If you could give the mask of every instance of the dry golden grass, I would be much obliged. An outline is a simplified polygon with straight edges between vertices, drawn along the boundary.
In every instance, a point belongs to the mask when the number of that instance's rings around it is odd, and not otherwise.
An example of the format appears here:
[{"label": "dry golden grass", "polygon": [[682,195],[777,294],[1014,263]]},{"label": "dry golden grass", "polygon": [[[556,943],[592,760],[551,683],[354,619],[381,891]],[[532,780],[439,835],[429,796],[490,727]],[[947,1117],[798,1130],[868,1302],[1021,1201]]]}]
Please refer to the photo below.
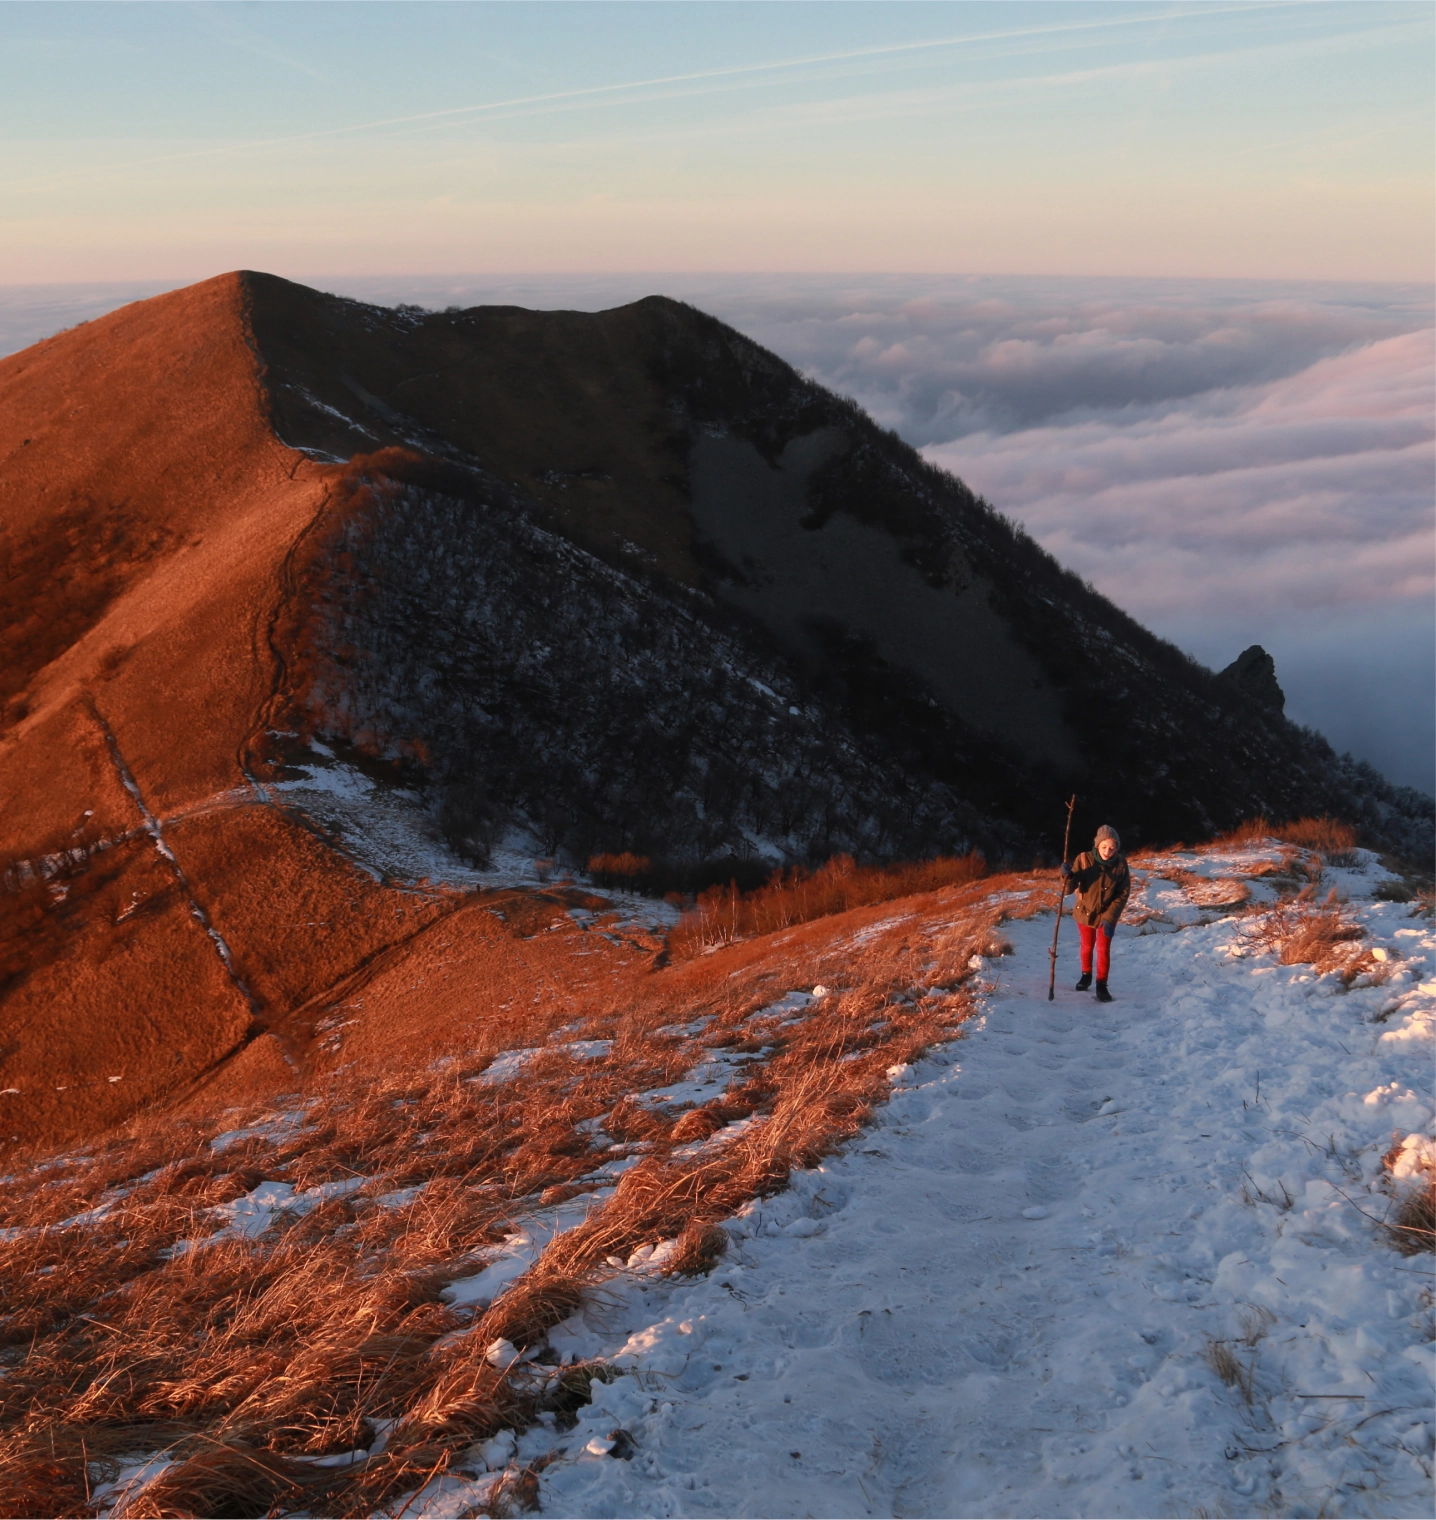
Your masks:
[{"label": "dry golden grass", "polygon": [[1318,904],[1310,887],[1296,897],[1277,904],[1262,915],[1255,935],[1259,944],[1276,954],[1281,965],[1310,964],[1320,974],[1338,970],[1348,982],[1362,971],[1379,976],[1381,965],[1357,947],[1364,934],[1359,924],[1347,917],[1334,889]]},{"label": "dry golden grass", "polygon": [[1355,853],[1358,842],[1358,832],[1354,826],[1330,817],[1305,817],[1277,825],[1260,816],[1245,821],[1203,847],[1207,850],[1237,847],[1257,843],[1265,839],[1275,839],[1283,843],[1318,853],[1330,864],[1338,866],[1354,865],[1359,858]]},{"label": "dry golden grass", "polygon": [[1274,836],[1274,826],[1263,815],[1244,820],[1234,828],[1218,836],[1202,848],[1211,850],[1255,844]]},{"label": "dry golden grass", "polygon": [[976,852],[960,857],[938,857],[931,860],[883,867],[859,867],[850,856],[838,855],[814,871],[799,867],[777,872],[766,886],[743,895],[734,885],[713,888],[699,895],[694,909],[683,918],[670,939],[674,956],[693,955],[756,934],[765,934],[860,906],[973,882],[987,874],[984,858]]},{"label": "dry golden grass", "polygon": [[1275,830],[1275,837],[1286,843],[1318,852],[1330,863],[1338,865],[1354,863],[1358,837],[1355,826],[1328,817],[1316,818],[1305,817],[1288,823]]},{"label": "dry golden grass", "polygon": [[[993,890],[1011,915],[1035,911],[1031,878],[981,881],[786,927],[620,984],[552,985],[526,1013],[511,1008],[485,1030],[473,1054],[390,1072],[343,1072],[294,1100],[290,1123],[269,1124],[216,1153],[209,1140],[263,1114],[158,1120],[0,1180],[0,1279],[10,1285],[0,1315],[0,1515],[84,1513],[91,1490],[133,1456],[166,1451],[175,1459],[159,1478],[125,1500],[125,1515],[254,1514],[301,1505],[315,1515],[368,1514],[449,1467],[461,1468],[472,1442],[582,1401],[593,1369],[495,1369],[485,1355],[497,1339],[532,1349],[641,1245],[675,1241],[664,1271],[707,1271],[727,1244],[720,1222],[753,1197],[774,1192],[858,1131],[889,1087],[888,1071],[956,1034],[972,1006],[970,957],[1002,953]],[[444,1303],[444,1286],[476,1272],[505,1231],[534,1210],[592,1190],[611,1141],[643,1158],[481,1314]],[[260,1237],[215,1236],[225,1217],[208,1212],[271,1179],[302,1190],[359,1179],[359,1185],[302,1213],[280,1214]],[[633,1097],[676,1081],[715,1049],[746,1058],[727,1093],[698,1111],[668,1112]],[[825,981],[833,990],[799,1019],[762,1011],[792,988]],[[475,1082],[498,1048],[539,1048],[509,1083]],[[384,1428],[384,1448],[350,1467],[318,1468],[304,1458],[369,1449]],[[599,1059],[576,1059],[552,1037],[613,1042]],[[751,1121],[728,1138],[716,1132],[738,1117]],[[503,1503],[522,1502],[523,1479]]]}]

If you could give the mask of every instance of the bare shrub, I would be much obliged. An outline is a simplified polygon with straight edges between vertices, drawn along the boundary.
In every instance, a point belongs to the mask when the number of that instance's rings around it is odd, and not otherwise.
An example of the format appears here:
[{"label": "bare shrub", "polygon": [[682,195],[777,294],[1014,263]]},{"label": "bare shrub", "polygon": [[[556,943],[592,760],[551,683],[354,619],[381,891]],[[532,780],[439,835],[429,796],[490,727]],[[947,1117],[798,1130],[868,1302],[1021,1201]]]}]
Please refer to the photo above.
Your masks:
[{"label": "bare shrub", "polygon": [[624,852],[592,855],[588,862],[588,872],[597,885],[607,887],[636,888],[646,881],[653,869],[650,857]]},{"label": "bare shrub", "polygon": [[1370,958],[1361,958],[1364,964],[1358,968],[1356,955],[1342,948],[1361,940],[1363,932],[1359,924],[1345,915],[1334,888],[1320,905],[1311,897],[1301,896],[1275,906],[1262,918],[1256,937],[1263,947],[1276,953],[1280,964],[1310,964],[1320,973],[1337,970],[1354,977]]}]

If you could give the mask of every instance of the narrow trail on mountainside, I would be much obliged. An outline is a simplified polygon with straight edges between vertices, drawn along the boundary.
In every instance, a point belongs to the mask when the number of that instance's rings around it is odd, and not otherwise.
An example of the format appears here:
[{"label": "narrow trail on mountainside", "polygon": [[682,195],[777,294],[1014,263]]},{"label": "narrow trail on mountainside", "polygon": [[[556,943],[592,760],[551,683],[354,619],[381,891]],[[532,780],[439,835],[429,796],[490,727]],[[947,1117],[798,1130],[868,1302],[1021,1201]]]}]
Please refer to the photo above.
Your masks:
[{"label": "narrow trail on mountainside", "polygon": [[[574,1347],[615,1356],[632,1374],[604,1387],[542,1477],[546,1512],[575,1515],[1155,1515],[1193,1513],[1426,1514],[1431,1474],[1430,1255],[1400,1256],[1353,1204],[1379,1216],[1387,1199],[1376,1189],[1392,1129],[1429,1129],[1433,1110],[1424,1086],[1433,1016],[1432,929],[1402,904],[1370,901],[1367,881],[1362,927],[1405,966],[1397,981],[1334,995],[1334,980],[1260,952],[1238,916],[1122,931],[1114,953],[1112,1006],[1074,992],[1075,947],[1065,945],[1056,1002],[1046,1001],[1051,915],[1006,926],[1015,954],[989,965],[993,987],[967,1036],[903,1075],[879,1122],[846,1152],[732,1222],[736,1245],[712,1279],[689,1287],[639,1281],[609,1310],[575,1318]],[[600,1453],[616,1426],[631,1434],[638,1452],[627,1462]],[[555,1447],[552,1431],[524,1436],[520,1456]],[[1172,892],[1140,873],[1148,902]],[[1205,872],[1254,863],[1207,858]],[[1330,873],[1357,897],[1357,873]]]}]

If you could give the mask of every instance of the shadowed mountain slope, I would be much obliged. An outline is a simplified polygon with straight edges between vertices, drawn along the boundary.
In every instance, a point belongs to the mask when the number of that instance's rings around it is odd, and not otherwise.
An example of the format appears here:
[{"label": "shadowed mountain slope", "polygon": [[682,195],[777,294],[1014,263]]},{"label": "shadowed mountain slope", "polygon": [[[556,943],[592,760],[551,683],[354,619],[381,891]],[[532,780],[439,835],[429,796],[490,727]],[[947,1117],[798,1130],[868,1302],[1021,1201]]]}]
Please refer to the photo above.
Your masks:
[{"label": "shadowed mountain slope", "polygon": [[[1046,838],[1069,789],[1139,842],[1194,838],[1253,814],[1332,813],[1359,821],[1373,841],[1411,850],[1431,828],[1423,802],[1342,761],[1256,696],[1196,666],[1083,585],[964,488],[861,414],[719,322],[661,297],[604,313],[389,311],[243,272],[131,306],[0,361],[1,852],[9,898],[0,940],[0,1076],[15,1137],[80,1134],[161,1099],[278,1084],[327,1060],[319,1036],[345,1001],[474,901],[416,880],[322,825],[287,786],[316,755],[338,750],[479,863],[506,837],[580,863],[591,851],[633,849],[689,871],[736,858],[778,864],[846,850],[878,858],[967,849],[1018,855]],[[484,961],[496,986],[533,960],[522,935],[499,936]],[[543,898],[540,927],[566,919],[563,893]]]},{"label": "shadowed mountain slope", "polygon": [[[394,588],[412,582],[401,553],[433,575],[441,557],[419,527],[421,496],[477,504],[442,530],[447,575],[475,574],[513,530],[480,524],[485,512],[513,513],[621,574],[650,607],[663,600],[771,659],[796,690],[846,726],[869,761],[898,763],[909,781],[934,782],[987,817],[987,833],[967,814],[958,829],[991,845],[1047,830],[1055,798],[1071,785],[1140,840],[1198,837],[1250,815],[1335,811],[1397,841],[1407,824],[1377,777],[1353,774],[1263,698],[1215,676],[1133,622],[967,490],[840,399],[711,317],[660,297],[599,314],[488,308],[443,313],[389,312],[252,276],[254,340],[264,357],[276,431],[292,445],[339,460],[398,446],[459,465],[445,479],[400,467],[411,543],[400,552],[377,494],[352,491],[346,542],[366,536],[375,609],[368,626],[399,633]],[[577,849],[624,844],[625,820],[610,810],[607,833],[568,841]],[[351,620],[345,647],[364,655],[364,640]],[[357,472],[372,483],[385,469],[378,459]],[[548,668],[576,651],[560,639]],[[513,601],[484,595],[475,602],[506,610]],[[410,704],[410,722],[442,721]]]}]

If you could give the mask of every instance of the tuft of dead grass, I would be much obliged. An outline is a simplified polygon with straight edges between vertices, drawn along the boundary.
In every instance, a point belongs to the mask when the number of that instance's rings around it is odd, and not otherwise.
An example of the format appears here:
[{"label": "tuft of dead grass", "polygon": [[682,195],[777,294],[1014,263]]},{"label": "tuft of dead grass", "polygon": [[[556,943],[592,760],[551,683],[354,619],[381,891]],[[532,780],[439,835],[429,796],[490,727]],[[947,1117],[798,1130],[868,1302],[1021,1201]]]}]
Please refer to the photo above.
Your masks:
[{"label": "tuft of dead grass", "polygon": [[1277,1320],[1271,1311],[1262,1306],[1248,1305],[1238,1314],[1239,1330],[1235,1336],[1222,1338],[1208,1337],[1204,1351],[1205,1360],[1222,1382],[1237,1391],[1249,1407],[1255,1404],[1258,1392],[1256,1378],[1257,1348]]},{"label": "tuft of dead grass", "polygon": [[1223,1383],[1235,1389],[1249,1406],[1255,1401],[1255,1353],[1244,1363],[1233,1342],[1222,1339],[1209,1339],[1204,1354],[1208,1364]]},{"label": "tuft of dead grass", "polygon": [[1393,1217],[1384,1226],[1394,1246],[1404,1255],[1436,1250],[1436,1180],[1429,1180],[1401,1190]]},{"label": "tuft of dead grass", "polygon": [[663,1269],[666,1275],[678,1275],[695,1276],[705,1274],[713,1269],[726,1251],[729,1239],[726,1231],[719,1226],[691,1220],[677,1236],[675,1250],[665,1263]]},{"label": "tuft of dead grass", "polygon": [[1276,905],[1260,919],[1255,939],[1266,949],[1275,953],[1281,964],[1310,964],[1320,974],[1338,970],[1348,982],[1363,970],[1370,974],[1379,971],[1378,963],[1355,948],[1363,936],[1361,925],[1346,916],[1333,888],[1322,903],[1305,894]]},{"label": "tuft of dead grass", "polygon": [[1388,1240],[1403,1254],[1410,1255],[1436,1249],[1436,1175],[1419,1133],[1404,1137],[1396,1130],[1391,1148],[1382,1158],[1387,1187],[1394,1195],[1395,1207],[1381,1223]]}]

